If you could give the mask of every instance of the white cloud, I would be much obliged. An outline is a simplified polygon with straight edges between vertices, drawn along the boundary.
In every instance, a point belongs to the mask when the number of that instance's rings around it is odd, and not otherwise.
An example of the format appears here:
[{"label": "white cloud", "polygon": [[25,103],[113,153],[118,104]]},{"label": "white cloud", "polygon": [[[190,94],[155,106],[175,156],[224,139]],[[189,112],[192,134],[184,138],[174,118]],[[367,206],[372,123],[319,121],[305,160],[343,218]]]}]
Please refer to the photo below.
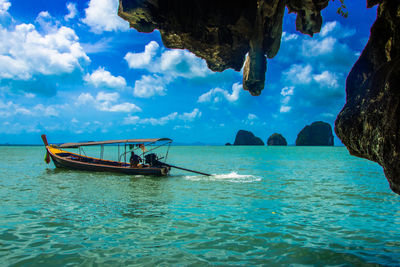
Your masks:
[{"label": "white cloud", "polygon": [[38,15],[36,19],[37,22],[41,20],[48,20],[52,19],[52,17],[48,11],[41,11]]},{"label": "white cloud", "polygon": [[321,36],[319,37],[325,37],[329,35],[333,36],[338,39],[345,38],[353,35],[357,32],[356,31],[355,29],[351,29],[343,26],[340,22],[336,21],[332,21],[324,24],[319,35]]},{"label": "white cloud", "polygon": [[76,3],[68,2],[66,8],[67,6],[68,14],[64,16],[64,19],[67,21],[72,19],[75,18],[78,12],[76,7]]},{"label": "white cloud", "polygon": [[307,65],[305,66],[297,64],[293,64],[288,71],[284,72],[284,77],[285,75],[286,79],[294,84],[307,84],[311,82],[311,77],[312,69],[311,65]]},{"label": "white cloud", "polygon": [[276,58],[278,62],[302,64],[310,64],[315,68],[327,69],[329,67],[330,70],[334,69],[341,72],[348,72],[356,59],[355,53],[358,51],[353,51],[348,45],[348,37],[354,35],[357,31],[354,29],[345,27],[336,21],[325,22],[322,28],[320,34],[316,34],[313,38],[305,35],[301,35],[284,33],[282,36],[282,43],[280,51]]},{"label": "white cloud", "polygon": [[141,118],[138,116],[134,116],[130,115],[125,118],[124,119],[123,124],[130,125],[141,124],[145,125],[160,126],[164,125],[172,121],[179,120],[186,122],[191,121],[192,121],[197,118],[201,117],[201,112],[196,108],[191,112],[180,114],[177,113],[179,112],[174,112],[162,117],[158,118]]},{"label": "white cloud", "polygon": [[232,92],[231,94],[226,90],[219,88],[215,88],[203,94],[199,97],[197,102],[202,103],[211,102],[215,103],[219,102],[223,99],[224,99],[230,102],[234,102],[238,100],[240,91],[243,89],[242,84],[236,83],[234,83],[232,87]]},{"label": "white cloud", "polygon": [[106,71],[104,67],[99,67],[98,69],[91,74],[86,74],[84,78],[85,81],[95,86],[96,87],[107,87],[111,88],[122,89],[126,87],[127,85],[126,80],[121,76],[114,76],[108,71]]},{"label": "white cloud", "polygon": [[158,52],[160,51],[160,46],[154,41],[152,41],[145,46],[145,52],[136,53],[128,52],[124,58],[127,62],[130,68],[135,69],[145,69],[151,72],[161,74],[170,78],[182,77],[187,78],[204,77],[207,75],[212,73],[208,68],[204,60],[197,57],[189,51],[177,49],[165,50],[157,57]]},{"label": "white cloud", "polygon": [[294,93],[294,87],[292,86],[287,86],[283,88],[282,87],[281,93],[280,93],[283,98],[282,97],[281,102],[280,113],[286,113],[290,111],[291,110],[291,106],[289,106],[289,103],[291,99],[291,95],[292,97]]},{"label": "white cloud", "polygon": [[337,21],[331,21],[333,22],[329,22],[325,23],[320,32],[320,36],[323,37],[327,36],[328,34],[329,33],[333,31],[337,26]]},{"label": "white cloud", "polygon": [[176,77],[194,78],[195,77],[204,77],[212,72],[208,68],[204,60],[200,59],[190,52],[185,50],[175,49],[165,51],[161,56],[160,66],[163,73],[168,73],[173,76]]},{"label": "white cloud", "polygon": [[2,13],[6,13],[10,7],[11,5],[11,3],[7,0],[0,0],[0,16]]},{"label": "white cloud", "polygon": [[179,115],[179,119],[183,120],[184,121],[192,121],[196,118],[197,118],[201,117],[202,113],[200,112],[198,108],[195,108],[192,112],[184,113],[181,115]]},{"label": "white cloud", "polygon": [[247,117],[247,119],[251,121],[259,118],[254,114],[250,113],[249,113]]},{"label": "white cloud", "polygon": [[94,97],[89,93],[81,93],[78,97],[76,102],[74,103],[77,105],[83,105],[88,104],[92,102],[94,102]]},{"label": "white cloud", "polygon": [[250,113],[249,113],[246,118],[242,120],[242,123],[248,125],[253,125],[257,124],[260,125],[260,122],[258,116],[254,114]]},{"label": "white cloud", "polygon": [[280,109],[280,113],[286,113],[290,111],[291,109],[291,107],[289,106],[281,106]]},{"label": "white cloud", "polygon": [[45,106],[42,104],[38,104],[32,109],[35,111],[43,116],[44,116],[48,117],[53,116],[57,117],[59,114],[57,110],[54,106]]},{"label": "white cloud", "polygon": [[58,110],[63,107],[60,105],[48,105],[46,106],[42,104],[37,104],[36,106],[32,107],[24,107],[11,101],[9,101],[6,103],[0,100],[0,116],[3,117],[9,117],[17,115],[19,115],[41,117],[45,116],[46,117],[57,117],[59,114]]},{"label": "white cloud", "polygon": [[338,79],[335,74],[332,74],[332,73],[328,71],[325,71],[320,74],[313,75],[313,79],[317,82],[320,83],[321,86],[326,86],[334,88],[336,88],[339,86],[338,81]]},{"label": "white cloud", "polygon": [[159,118],[144,118],[142,119],[137,116],[129,116],[125,118],[123,123],[126,124],[149,124],[155,126],[160,125],[164,125],[168,123],[170,121],[175,120],[178,115],[177,111],[172,113],[166,116]]},{"label": "white cloud", "polygon": [[132,112],[140,112],[141,108],[136,105],[132,103],[124,102],[126,103],[116,104],[120,96],[118,92],[111,93],[99,92],[95,98],[89,93],[81,93],[78,97],[75,103],[76,106],[90,105],[94,106],[94,108],[101,111],[110,112],[123,112],[127,113]]},{"label": "white cloud", "polygon": [[146,45],[143,52],[136,53],[128,52],[124,58],[128,64],[129,68],[134,69],[143,69],[153,74],[151,75],[143,75],[140,80],[135,81],[134,96],[146,98],[156,95],[166,95],[166,86],[177,78],[186,78],[190,79],[200,77],[204,77],[212,73],[208,68],[205,61],[197,57],[193,54],[185,50],[174,49],[172,50],[161,49],[157,42],[152,41]]},{"label": "white cloud", "polygon": [[294,87],[292,86],[288,86],[283,88],[282,87],[281,94],[283,96],[289,96],[293,95],[294,91]]},{"label": "white cloud", "polygon": [[337,39],[332,37],[327,37],[321,40],[315,39],[304,40],[302,48],[303,52],[302,52],[304,56],[309,57],[314,57],[318,56],[332,53],[332,52],[337,41]]},{"label": "white cloud", "polygon": [[135,104],[129,103],[125,102],[127,103],[118,104],[114,105],[106,106],[102,109],[103,111],[116,112],[123,112],[127,113],[132,112],[137,112],[142,110],[137,106]]},{"label": "white cloud", "polygon": [[119,98],[119,93],[116,92],[112,93],[99,92],[96,97],[96,100],[100,102],[104,101],[105,102],[116,102]]},{"label": "white cloud", "polygon": [[38,32],[33,24],[20,24],[15,26],[12,30],[5,29],[0,27],[0,38],[3,42],[0,42],[0,78],[19,80],[28,80],[34,75],[38,74],[47,75],[70,73],[77,69],[82,69],[81,64],[91,62],[85,53],[79,43],[79,39],[73,30],[66,27],[54,28],[52,32],[46,35]]},{"label": "white cloud", "polygon": [[329,119],[333,119],[337,116],[335,114],[329,113],[322,113],[321,116]]},{"label": "white cloud", "polygon": [[51,32],[56,29],[57,29],[59,23],[56,19],[52,17],[48,11],[41,11],[38,15],[35,20],[36,23],[40,25],[41,29],[45,31],[46,32]]},{"label": "white cloud", "polygon": [[1,125],[0,126],[0,131],[1,133],[14,134],[19,134],[23,132],[32,133],[39,133],[43,130],[39,129],[37,123],[33,124],[29,124],[25,123],[22,124],[17,122],[9,123],[11,122],[5,122]]},{"label": "white cloud", "polygon": [[121,18],[117,15],[119,2],[115,0],[90,0],[88,8],[85,9],[85,18],[81,20],[90,27],[92,32],[99,34],[105,31],[125,31],[129,29],[129,23]]},{"label": "white cloud", "polygon": [[83,43],[81,44],[84,50],[87,54],[91,54],[96,53],[106,52],[110,50],[112,45],[111,46],[112,38],[103,38],[94,43]]},{"label": "white cloud", "polygon": [[34,98],[37,96],[35,94],[31,93],[26,93],[23,95],[27,98]]},{"label": "white cloud", "polygon": [[133,95],[137,97],[146,98],[147,98],[151,97],[155,95],[165,95],[166,93],[166,85],[170,81],[163,79],[163,78],[159,76],[154,74],[155,75],[143,75],[139,81],[138,79],[135,83]]},{"label": "white cloud", "polygon": [[141,68],[149,68],[152,60],[157,53],[159,46],[157,42],[153,41],[152,41],[145,46],[145,51],[140,53],[133,53],[129,52],[125,55],[124,59],[127,61],[129,68],[134,68],[132,69]]},{"label": "white cloud", "polygon": [[283,32],[282,35],[282,40],[286,42],[289,41],[293,40],[297,40],[299,37],[299,35],[297,34],[288,34],[287,32]]}]

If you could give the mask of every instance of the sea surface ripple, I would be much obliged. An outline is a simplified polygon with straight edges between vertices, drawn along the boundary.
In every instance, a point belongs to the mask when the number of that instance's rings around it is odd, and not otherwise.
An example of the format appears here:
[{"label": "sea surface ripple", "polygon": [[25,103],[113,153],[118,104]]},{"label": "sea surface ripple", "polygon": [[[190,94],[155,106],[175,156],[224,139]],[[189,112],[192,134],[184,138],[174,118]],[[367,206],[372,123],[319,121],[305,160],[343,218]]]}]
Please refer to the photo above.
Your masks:
[{"label": "sea surface ripple", "polygon": [[95,265],[118,266],[193,265],[197,266],[220,265],[270,266],[307,265],[319,266],[326,265],[359,266],[400,265],[400,196],[391,192],[381,167],[369,161],[350,156],[344,147],[171,147],[168,163],[214,174],[209,177],[176,170],[168,177],[136,177],[106,173],[92,173],[57,169],[43,162],[44,147],[0,147],[0,266],[91,266]]}]

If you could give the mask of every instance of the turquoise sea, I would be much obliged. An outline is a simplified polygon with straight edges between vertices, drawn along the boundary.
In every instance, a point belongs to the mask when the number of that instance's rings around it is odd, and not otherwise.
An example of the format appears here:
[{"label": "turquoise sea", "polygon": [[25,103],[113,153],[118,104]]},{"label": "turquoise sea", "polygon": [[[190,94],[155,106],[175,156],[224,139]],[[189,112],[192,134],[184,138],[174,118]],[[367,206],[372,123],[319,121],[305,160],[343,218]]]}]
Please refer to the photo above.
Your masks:
[{"label": "turquoise sea", "polygon": [[201,146],[197,147],[171,147],[168,163],[210,173],[211,178],[174,169],[168,177],[136,177],[105,173],[90,173],[55,169],[53,164],[44,164],[44,147],[0,147],[0,266],[206,266],[210,265],[233,266],[281,266],[312,265],[355,266],[400,265],[400,196],[391,192],[380,166],[369,161],[350,156],[345,147],[236,147]]}]

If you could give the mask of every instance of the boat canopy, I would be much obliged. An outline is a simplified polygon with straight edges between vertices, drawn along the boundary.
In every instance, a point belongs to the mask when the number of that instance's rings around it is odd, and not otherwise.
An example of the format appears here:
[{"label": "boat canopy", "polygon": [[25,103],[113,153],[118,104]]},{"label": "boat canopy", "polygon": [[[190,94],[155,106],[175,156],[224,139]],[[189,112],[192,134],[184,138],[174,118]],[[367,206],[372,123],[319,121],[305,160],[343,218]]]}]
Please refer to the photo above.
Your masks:
[{"label": "boat canopy", "polygon": [[63,148],[76,148],[82,146],[89,146],[100,145],[111,144],[126,143],[137,144],[154,143],[159,141],[163,141],[172,142],[172,139],[166,138],[154,138],[152,139],[130,139],[118,140],[98,141],[89,142],[73,143],[65,143],[58,146],[58,147]]}]

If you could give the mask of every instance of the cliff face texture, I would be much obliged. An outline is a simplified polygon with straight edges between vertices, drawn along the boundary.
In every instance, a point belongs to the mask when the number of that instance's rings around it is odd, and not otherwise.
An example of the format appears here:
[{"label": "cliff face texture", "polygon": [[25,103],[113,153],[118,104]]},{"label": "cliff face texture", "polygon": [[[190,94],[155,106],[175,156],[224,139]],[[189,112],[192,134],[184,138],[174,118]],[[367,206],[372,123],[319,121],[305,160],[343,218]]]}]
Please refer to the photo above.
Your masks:
[{"label": "cliff face texture", "polygon": [[119,15],[126,20],[130,22],[130,26],[141,32],[150,32],[156,29],[160,31],[164,45],[169,48],[188,49],[196,55],[206,60],[209,68],[214,71],[222,71],[229,68],[239,71],[245,62],[243,77],[243,87],[253,95],[259,95],[264,87],[267,58],[273,58],[279,50],[282,32],[282,22],[285,6],[292,12],[297,12],[296,27],[300,32],[311,35],[320,31],[322,20],[320,11],[328,5],[329,0],[242,0],[238,1],[218,0],[187,1],[183,0],[120,0]]},{"label": "cliff face texture", "polygon": [[239,130],[236,136],[234,144],[235,146],[246,145],[252,146],[255,145],[260,146],[264,146],[264,142],[258,137],[255,136],[252,132],[243,130]]},{"label": "cliff face texture", "polygon": [[334,144],[332,129],[331,125],[325,122],[320,121],[314,122],[310,125],[305,126],[299,133],[296,140],[296,146],[333,146]]},{"label": "cliff face texture", "polygon": [[[187,49],[207,61],[209,68],[214,71],[222,71],[229,68],[239,71],[245,62],[243,80],[244,89],[249,90],[252,95],[259,95],[264,87],[267,58],[273,58],[279,50],[282,31],[282,21],[285,5],[290,12],[297,12],[296,29],[303,33],[312,35],[320,30],[322,21],[320,11],[328,5],[329,0],[249,0],[245,1],[211,0],[194,1],[174,0],[120,0],[119,15],[130,22],[131,26],[141,32],[150,32],[156,29],[160,31],[165,47]],[[371,30],[369,42],[347,78],[346,86],[347,102],[336,121],[335,130],[338,136],[348,148],[351,154],[378,162],[383,168],[393,191],[400,194],[400,81],[400,63],[399,59],[400,49],[400,0],[366,0],[369,8],[379,3],[377,19]]]},{"label": "cliff face texture", "polygon": [[280,134],[278,133],[274,133],[268,138],[267,143],[268,146],[287,146],[287,142],[285,138]]},{"label": "cliff face texture", "polygon": [[347,147],[351,154],[374,161],[383,166],[385,174],[393,191],[400,194],[400,56],[400,0],[374,0],[367,1],[369,7],[379,3],[377,19],[371,29],[371,34],[368,42],[360,57],[353,67],[346,80],[346,104],[338,116],[335,125],[335,130],[338,136]]}]

